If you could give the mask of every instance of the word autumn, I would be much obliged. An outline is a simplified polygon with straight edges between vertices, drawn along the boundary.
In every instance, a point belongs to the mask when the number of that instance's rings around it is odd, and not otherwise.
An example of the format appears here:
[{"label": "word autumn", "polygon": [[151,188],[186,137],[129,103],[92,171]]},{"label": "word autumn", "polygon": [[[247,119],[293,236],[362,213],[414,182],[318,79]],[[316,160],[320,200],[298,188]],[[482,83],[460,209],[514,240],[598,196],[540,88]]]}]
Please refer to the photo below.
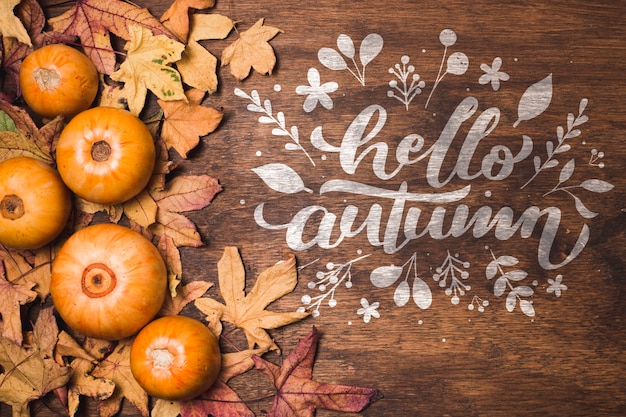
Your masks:
[{"label": "word autumn", "polygon": [[[528,158],[533,148],[532,139],[524,134],[516,151],[503,144],[494,145],[485,156],[477,154],[478,144],[497,128],[500,118],[500,110],[496,107],[488,108],[477,115],[461,144],[457,155],[453,156],[449,152],[453,143],[459,140],[461,127],[476,115],[479,105],[477,98],[467,97],[456,107],[436,141],[425,150],[425,140],[420,134],[408,134],[396,146],[394,166],[389,166],[390,152],[387,142],[375,140],[383,130],[387,119],[386,109],[379,105],[370,105],[361,112],[347,128],[339,146],[332,145],[323,137],[321,125],[311,133],[310,143],[320,151],[337,154],[342,170],[349,175],[354,175],[366,157],[371,156],[373,175],[386,182],[400,174],[403,168],[426,160],[426,181],[436,192],[424,193],[409,192],[408,181],[403,181],[398,189],[386,189],[350,180],[331,179],[321,185],[319,194],[364,196],[391,202],[391,209],[385,217],[382,204],[372,203],[364,219],[357,224],[360,208],[351,204],[346,205],[339,216],[322,205],[310,205],[299,210],[288,223],[274,224],[267,221],[266,211],[271,211],[264,202],[257,206],[254,215],[258,225],[269,230],[286,230],[286,241],[291,250],[302,251],[317,245],[325,250],[335,248],[345,239],[365,233],[371,246],[382,247],[385,253],[395,253],[414,240],[426,237],[437,240],[471,234],[475,238],[482,238],[492,231],[498,240],[509,240],[517,234],[522,238],[528,238],[541,227],[537,253],[539,266],[547,270],[560,268],[579,256],[589,239],[589,228],[585,223],[581,228],[576,242],[563,259],[554,264],[550,259],[561,224],[561,210],[557,207],[541,208],[533,205],[519,214],[507,206],[497,209],[484,205],[472,211],[468,205],[459,203],[471,193],[471,185],[449,191],[437,191],[450,184],[456,178],[468,182],[483,177],[490,181],[500,181],[509,177],[517,164]],[[442,167],[450,165],[448,159],[453,159],[453,169],[442,177]],[[435,206],[430,212],[430,218],[423,219],[424,205]],[[470,172],[474,161],[480,161],[480,168]],[[293,181],[288,175],[275,181]],[[453,209],[446,205],[458,203]]]}]

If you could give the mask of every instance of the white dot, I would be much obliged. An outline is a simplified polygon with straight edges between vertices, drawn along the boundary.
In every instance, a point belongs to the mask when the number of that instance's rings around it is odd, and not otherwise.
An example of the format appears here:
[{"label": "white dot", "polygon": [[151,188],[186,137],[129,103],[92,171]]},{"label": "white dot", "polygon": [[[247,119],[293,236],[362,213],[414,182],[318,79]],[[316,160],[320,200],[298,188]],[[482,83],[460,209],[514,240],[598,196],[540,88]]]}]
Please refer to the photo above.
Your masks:
[{"label": "white dot", "polygon": [[442,338],[442,342],[446,343],[444,342],[446,342],[446,338]]},{"label": "white dot", "polygon": [[352,325],[352,321],[348,321],[347,325],[348,323],[348,325]]},{"label": "white dot", "polygon": [[357,252],[358,255],[362,254],[364,252],[360,249],[358,249]]},{"label": "white dot", "polygon": [[422,49],[422,53],[426,53],[426,49]]},{"label": "white dot", "polygon": [[245,205],[246,201],[243,199],[241,199],[239,203],[242,205]]},{"label": "white dot", "polygon": [[435,113],[433,113],[433,117],[436,117],[437,114]]},{"label": "white dot", "polygon": [[492,196],[492,192],[489,190],[487,190],[484,195],[489,198],[490,197]]},{"label": "white dot", "polygon": [[418,319],[418,325],[422,325],[423,323],[424,322],[420,319],[419,321]]},{"label": "white dot", "polygon": [[514,58],[514,62],[518,62],[518,58],[516,58],[518,57]]},{"label": "white dot", "polygon": [[280,84],[275,84],[274,87],[274,91],[276,92],[280,92],[282,87],[281,88]]},{"label": "white dot", "polygon": [[324,161],[327,159],[326,155],[322,155],[321,158],[321,160],[325,160]]}]

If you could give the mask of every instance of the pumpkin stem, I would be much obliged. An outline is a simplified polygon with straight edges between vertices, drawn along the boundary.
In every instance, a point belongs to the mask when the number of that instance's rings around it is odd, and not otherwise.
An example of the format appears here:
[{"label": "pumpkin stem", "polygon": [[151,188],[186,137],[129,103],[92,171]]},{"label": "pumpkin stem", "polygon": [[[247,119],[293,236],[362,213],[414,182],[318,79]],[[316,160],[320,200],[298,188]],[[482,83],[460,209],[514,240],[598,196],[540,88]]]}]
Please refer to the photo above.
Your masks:
[{"label": "pumpkin stem", "polygon": [[4,197],[0,203],[0,213],[4,219],[15,220],[20,218],[25,214],[24,206],[23,202],[21,198],[13,194]]},{"label": "pumpkin stem", "polygon": [[97,298],[102,297],[110,293],[115,288],[117,280],[114,272],[109,267],[102,263],[95,263],[89,265],[84,269],[81,284],[83,292],[88,296],[92,298]]},{"label": "pumpkin stem", "polygon": [[60,83],[61,77],[58,71],[52,69],[42,68],[37,68],[33,73],[33,77],[34,77],[38,86],[41,91],[47,91],[56,89]]},{"label": "pumpkin stem", "polygon": [[111,146],[105,140],[101,140],[94,143],[91,148],[91,156],[94,161],[98,162],[102,162],[106,161],[110,158],[111,152]]},{"label": "pumpkin stem", "polygon": [[149,355],[152,362],[154,368],[164,369],[168,369],[171,367],[174,360],[174,356],[168,349],[164,348],[159,348],[151,350]]}]

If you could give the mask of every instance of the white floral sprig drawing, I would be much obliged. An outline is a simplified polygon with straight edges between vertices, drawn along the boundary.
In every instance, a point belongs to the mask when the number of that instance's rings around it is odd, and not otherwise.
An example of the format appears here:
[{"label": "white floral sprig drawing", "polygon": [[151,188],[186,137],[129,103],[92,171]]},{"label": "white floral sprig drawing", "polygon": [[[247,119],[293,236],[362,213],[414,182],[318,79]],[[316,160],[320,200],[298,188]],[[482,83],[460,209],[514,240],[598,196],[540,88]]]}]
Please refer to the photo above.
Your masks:
[{"label": "white floral sprig drawing", "polygon": [[352,275],[351,270],[354,263],[366,258],[371,255],[367,254],[342,264],[337,264],[330,262],[326,264],[326,271],[316,271],[315,280],[309,282],[307,286],[309,290],[317,289],[321,294],[314,296],[306,294],[301,298],[301,302],[307,307],[299,307],[296,311],[303,312],[310,310],[313,317],[318,317],[320,314],[320,306],[325,302],[331,308],[337,306],[337,300],[335,296],[338,287],[343,284],[347,289],[352,288]]},{"label": "white floral sprig drawing", "polygon": [[258,119],[259,123],[266,124],[274,124],[278,126],[272,129],[273,136],[288,137],[293,141],[285,143],[285,149],[290,150],[299,150],[303,152],[314,167],[316,164],[300,142],[298,127],[294,126],[287,128],[285,116],[282,111],[277,112],[275,117],[274,115],[271,101],[268,98],[261,103],[261,99],[257,90],[252,90],[249,95],[239,88],[234,88],[234,94],[239,97],[251,101],[247,106],[247,110],[256,113],[264,113]]},{"label": "white floral sprig drawing", "polygon": [[[401,64],[395,64],[395,67],[389,68],[389,73],[395,75],[400,82],[402,87],[401,88],[397,80],[393,80],[389,81],[389,87],[392,89],[387,92],[388,97],[395,98],[404,104],[407,112],[409,108],[409,105],[416,95],[421,94],[422,90],[426,85],[424,81],[420,79],[420,75],[416,73],[414,74],[416,68],[412,65],[408,65],[410,60],[409,56],[405,55],[401,57]],[[412,74],[410,86],[408,83],[408,78]]]},{"label": "white floral sprig drawing", "polygon": [[463,269],[467,269],[470,267],[470,263],[466,261],[461,261],[458,254],[452,255],[448,249],[447,256],[441,265],[435,269],[436,273],[432,276],[434,280],[438,282],[440,287],[445,288],[445,294],[451,297],[451,303],[455,305],[459,304],[461,295],[462,296],[472,288],[469,284],[465,284],[462,280],[466,280],[469,276],[469,272]]},{"label": "white floral sprig drawing", "polygon": [[[397,286],[394,293],[394,301],[397,306],[405,306],[412,297],[416,305],[422,309],[426,309],[430,307],[432,303],[432,293],[427,283],[418,276],[417,267],[417,253],[414,253],[407,262],[401,266],[389,265],[378,267],[371,272],[370,277],[371,283],[378,288],[386,288],[396,283],[400,278],[404,271],[404,278]],[[408,279],[412,277],[412,290]]]},{"label": "white floral sprig drawing", "polygon": [[[427,108],[434,92],[441,81],[442,81],[446,74],[461,75],[465,74],[469,66],[469,60],[466,54],[461,52],[456,52],[450,55],[446,62],[446,57],[448,48],[456,43],[457,39],[456,33],[451,29],[445,29],[440,32],[439,39],[444,47],[444,51],[438,73],[432,88],[425,105],[425,108]],[[447,64],[445,72],[442,70],[445,62]]]},{"label": "white floral sprig drawing", "polygon": [[491,66],[484,63],[480,65],[480,68],[486,73],[480,76],[478,82],[482,85],[491,83],[491,85],[494,91],[498,91],[500,87],[500,82],[509,80],[509,76],[506,72],[500,71],[502,63],[502,57],[496,57],[492,62]]},{"label": "white floral sprig drawing", "polygon": [[562,291],[564,291],[568,289],[568,287],[564,284],[562,284],[562,280],[563,278],[562,274],[558,274],[555,278],[556,279],[548,279],[548,283],[551,285],[546,288],[547,293],[554,293],[557,298],[561,296]]},{"label": "white floral sprig drawing", "polygon": [[589,101],[585,98],[580,100],[578,116],[574,116],[574,114],[569,113],[567,119],[567,132],[562,126],[558,126],[556,130],[556,143],[550,140],[546,141],[546,158],[543,162],[540,156],[536,155],[533,160],[535,172],[531,178],[519,188],[523,189],[527,186],[542,172],[547,169],[552,168],[558,165],[559,161],[555,158],[560,154],[571,150],[571,145],[565,142],[581,135],[581,131],[577,128],[588,121],[588,116],[583,113]]},{"label": "white floral sprig drawing", "polygon": [[505,255],[497,257],[489,248],[493,260],[487,266],[485,271],[487,279],[490,280],[498,276],[495,282],[493,291],[495,296],[500,297],[508,290],[505,304],[507,311],[513,312],[518,302],[521,310],[526,316],[535,317],[535,311],[532,300],[525,299],[533,296],[534,292],[532,287],[525,285],[514,286],[512,282],[519,282],[527,278],[527,272],[521,269],[516,269],[504,272],[503,267],[509,267],[517,265],[519,261],[516,257]]},{"label": "white floral sprig drawing", "polygon": [[301,85],[296,88],[296,93],[300,95],[307,95],[302,108],[308,113],[311,112],[316,108],[318,103],[327,110],[331,110],[333,107],[333,102],[328,94],[335,92],[338,88],[338,83],[334,82],[327,82],[321,85],[321,80],[319,72],[316,68],[309,68],[307,75],[307,79],[309,83],[309,86]]},{"label": "white floral sprig drawing", "polygon": [[613,189],[613,185],[605,181],[597,179],[591,179],[585,180],[578,184],[567,186],[561,186],[572,177],[575,169],[575,159],[570,159],[563,167],[561,170],[558,183],[549,191],[544,194],[544,197],[555,192],[560,191],[564,192],[571,196],[574,200],[576,209],[583,218],[590,219],[596,217],[599,213],[593,212],[587,208],[579,197],[574,194],[572,190],[577,189],[582,189],[596,193],[602,193],[607,192]]},{"label": "white floral sprig drawing", "polygon": [[590,152],[591,155],[587,165],[594,166],[601,168],[601,169],[605,167],[605,163],[603,161],[599,161],[604,158],[605,155],[604,152],[596,150],[598,149],[593,148]]},{"label": "white floral sprig drawing", "polygon": [[360,303],[362,307],[357,310],[357,314],[363,316],[364,323],[369,323],[372,317],[376,318],[380,318],[380,314],[378,310],[379,306],[380,306],[379,302],[374,302],[370,304],[366,298],[361,298]]},{"label": "white floral sprig drawing", "polygon": [[[383,46],[383,37],[377,34],[373,33],[366,36],[362,41],[359,47],[358,55],[360,67],[356,60],[356,49],[353,41],[350,36],[343,34],[339,35],[337,39],[337,47],[339,51],[327,47],[321,48],[318,52],[318,58],[321,64],[330,69],[336,71],[347,70],[359,81],[362,86],[365,86],[365,73],[367,65],[376,58],[381,51]],[[346,58],[352,65],[352,69],[346,61]]]}]

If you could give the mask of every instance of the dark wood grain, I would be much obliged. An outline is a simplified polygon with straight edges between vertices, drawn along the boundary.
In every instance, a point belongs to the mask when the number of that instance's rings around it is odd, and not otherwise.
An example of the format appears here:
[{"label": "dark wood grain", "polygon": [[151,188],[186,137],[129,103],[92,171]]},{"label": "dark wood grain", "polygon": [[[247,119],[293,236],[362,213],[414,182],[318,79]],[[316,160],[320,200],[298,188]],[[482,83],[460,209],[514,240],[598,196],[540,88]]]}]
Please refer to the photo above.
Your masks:
[{"label": "dark wood grain", "polygon": [[[549,175],[539,175],[529,187],[519,189],[533,173],[532,156],[515,166],[514,174],[501,181],[453,179],[442,192],[472,184],[472,194],[448,208],[466,203],[472,213],[482,206],[511,207],[518,215],[532,205],[562,207],[562,217],[551,260],[556,264],[570,252],[585,223],[591,234],[584,250],[574,261],[554,271],[541,268],[537,261],[541,226],[527,238],[496,239],[493,232],[476,239],[469,233],[444,239],[417,238],[393,255],[369,244],[364,232],[333,249],[312,248],[295,253],[302,268],[297,290],[271,307],[290,311],[300,306],[309,281],[329,262],[339,264],[366,254],[371,255],[352,266],[353,288],[337,290],[338,306],[321,308],[321,316],[271,332],[285,354],[315,325],[322,333],[314,375],[319,381],[376,387],[385,397],[363,412],[362,416],[617,416],[626,414],[626,321],[624,249],[626,243],[624,178],[626,117],[624,102],[626,95],[626,1],[505,1],[322,1],[219,1],[211,11],[232,17],[243,31],[259,19],[284,30],[271,43],[279,60],[272,76],[253,74],[243,82],[234,81],[225,67],[220,70],[220,90],[205,101],[207,105],[224,108],[224,122],[181,165],[179,172],[206,173],[219,179],[224,189],[207,209],[189,214],[201,233],[206,246],[182,249],[185,282],[200,279],[217,282],[216,264],[225,246],[239,247],[251,286],[259,273],[289,253],[284,230],[265,230],[254,221],[254,209],[266,202],[268,220],[285,224],[303,207],[320,203],[339,216],[347,203],[359,206],[361,222],[373,203],[382,204],[384,226],[391,209],[390,201],[355,195],[342,198],[305,193],[290,195],[271,191],[251,169],[270,162],[289,164],[316,193],[324,182],[337,176],[397,191],[404,180],[412,191],[432,192],[425,179],[427,161],[403,169],[401,174],[385,182],[372,175],[372,156],[366,157],[353,178],[340,171],[338,155],[315,150],[307,140],[311,130],[321,124],[326,139],[337,145],[355,116],[370,104],[381,103],[390,113],[387,124],[376,139],[390,144],[389,172],[397,165],[393,156],[398,142],[411,132],[423,135],[428,145],[435,141],[458,104],[470,94],[479,101],[478,113],[497,106],[501,112],[498,128],[482,142],[476,154],[486,155],[491,147],[502,144],[519,151],[522,133],[534,139],[533,155],[545,155],[545,141],[556,141],[556,127],[565,125],[568,112],[577,114],[580,100],[587,97],[589,121],[581,127],[582,132]],[[362,86],[347,72],[324,70],[316,54],[321,47],[335,48],[338,34],[348,34],[357,44],[371,32],[384,37],[384,52],[368,66],[366,86]],[[485,267],[492,258],[488,248],[498,255],[515,255],[529,276],[524,282],[533,288],[534,317],[506,310],[504,297],[494,296],[494,280],[485,279]],[[370,284],[370,272],[381,265],[401,265],[416,253],[416,271],[433,290],[433,306],[422,311],[411,301],[402,308],[393,304],[394,286],[381,289]],[[284,150],[285,139],[271,135],[271,127],[260,123],[232,91],[238,87],[249,93],[254,89],[286,115],[288,126],[300,126],[303,142],[317,163],[314,168],[300,152]],[[572,196],[564,192],[543,195],[557,184],[559,168],[574,156],[577,164],[572,182],[596,177],[616,186],[610,192],[595,194],[576,191],[597,216],[586,220],[576,212]],[[406,54],[427,85],[409,109],[386,96],[392,76],[387,70]],[[471,289],[456,306],[431,277],[448,252],[469,263]],[[552,73],[553,95],[549,111],[514,130],[518,101],[528,87]],[[447,75],[438,86],[427,111],[423,108],[444,53],[438,35],[444,28],[452,28],[459,38],[448,52],[463,51],[471,63],[464,76]],[[307,84],[307,70],[318,67],[322,82],[338,81],[333,110],[302,111],[303,96],[295,94],[296,87]],[[272,388],[261,374],[231,381],[244,400],[265,397]],[[495,57],[503,57],[502,70],[511,75],[498,91],[476,82],[483,73],[479,64],[491,64]],[[362,297],[380,302],[381,317],[366,324],[355,312]],[[47,417],[63,414],[53,395],[32,404],[32,416]],[[442,169],[442,180],[453,167],[472,121],[465,123]],[[170,5],[170,0],[136,1],[158,16]],[[490,303],[483,313],[466,309],[474,295],[486,296]],[[216,56],[237,37],[234,33],[225,40],[203,42]],[[567,287],[559,298],[545,290],[559,273]],[[602,169],[587,164],[593,148],[604,153]],[[48,16],[56,15],[69,6],[43,1]],[[258,416],[271,405],[271,399],[249,403]],[[86,400],[80,416],[97,416],[96,403]],[[139,416],[138,411],[126,401],[120,416]],[[432,204],[423,209],[424,222],[434,213]],[[480,169],[479,157],[471,162],[472,173]],[[335,416],[341,413],[319,410],[317,416]],[[9,407],[0,405],[0,415],[10,415]],[[184,312],[201,318],[199,311],[189,308]],[[216,287],[208,295],[220,297]]]}]

